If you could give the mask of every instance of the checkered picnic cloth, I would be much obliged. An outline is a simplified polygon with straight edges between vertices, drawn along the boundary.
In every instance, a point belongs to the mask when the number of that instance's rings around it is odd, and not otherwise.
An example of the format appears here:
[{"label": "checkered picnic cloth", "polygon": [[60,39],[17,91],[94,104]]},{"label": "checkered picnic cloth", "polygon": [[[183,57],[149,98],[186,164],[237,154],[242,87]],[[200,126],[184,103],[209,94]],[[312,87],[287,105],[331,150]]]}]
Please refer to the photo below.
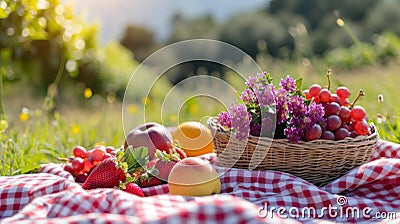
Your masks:
[{"label": "checkered picnic cloth", "polygon": [[[398,223],[400,218],[400,145],[380,140],[369,162],[355,169],[324,187],[318,187],[290,174],[274,171],[253,171],[215,166],[222,183],[222,194],[202,197],[184,197],[169,194],[168,185],[162,185],[143,189],[146,197],[138,197],[117,189],[97,189],[84,191],[79,184],[75,183],[71,175],[63,170],[58,164],[49,164],[43,165],[40,173],[7,177],[0,177],[0,223],[91,223],[95,222],[104,223],[247,223],[300,223],[361,222]],[[215,165],[216,154],[208,154],[201,157]]]}]

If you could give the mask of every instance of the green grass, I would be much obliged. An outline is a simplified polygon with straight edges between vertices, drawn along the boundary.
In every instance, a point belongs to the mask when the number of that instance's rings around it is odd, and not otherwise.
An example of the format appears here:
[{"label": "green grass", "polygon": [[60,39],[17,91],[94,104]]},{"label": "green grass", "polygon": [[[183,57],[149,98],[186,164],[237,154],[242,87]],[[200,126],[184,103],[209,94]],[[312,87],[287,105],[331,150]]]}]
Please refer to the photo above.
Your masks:
[{"label": "green grass", "polygon": [[9,122],[9,126],[5,131],[0,134],[0,158],[1,156],[0,171],[0,175],[15,175],[29,172],[37,168],[40,164],[56,162],[58,157],[67,157],[71,155],[73,147],[77,145],[81,145],[87,148],[91,147],[97,144],[110,145],[116,147],[120,147],[123,143],[123,134],[120,113],[114,107],[112,111],[106,112],[112,105],[104,105],[97,110],[103,112],[97,113],[95,109],[83,111],[77,108],[73,109],[61,115],[57,112],[53,115],[49,115],[38,110],[28,112],[28,119],[23,121],[18,118]]}]

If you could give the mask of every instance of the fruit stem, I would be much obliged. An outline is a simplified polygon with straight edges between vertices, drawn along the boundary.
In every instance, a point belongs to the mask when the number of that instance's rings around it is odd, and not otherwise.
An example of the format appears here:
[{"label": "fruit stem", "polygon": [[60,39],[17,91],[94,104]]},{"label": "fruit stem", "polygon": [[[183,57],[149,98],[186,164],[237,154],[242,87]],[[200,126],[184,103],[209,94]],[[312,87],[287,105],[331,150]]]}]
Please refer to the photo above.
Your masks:
[{"label": "fruit stem", "polygon": [[331,82],[330,77],[331,73],[331,69],[329,68],[328,67],[327,73],[328,85],[327,89],[330,90]]},{"label": "fruit stem", "polygon": [[59,161],[63,161],[68,162],[72,160],[69,158],[62,158],[60,157],[56,159]]},{"label": "fruit stem", "polygon": [[361,88],[359,92],[359,93],[355,100],[354,101],[350,106],[350,109],[352,109],[357,101],[358,101],[360,97],[365,96],[365,94]]}]

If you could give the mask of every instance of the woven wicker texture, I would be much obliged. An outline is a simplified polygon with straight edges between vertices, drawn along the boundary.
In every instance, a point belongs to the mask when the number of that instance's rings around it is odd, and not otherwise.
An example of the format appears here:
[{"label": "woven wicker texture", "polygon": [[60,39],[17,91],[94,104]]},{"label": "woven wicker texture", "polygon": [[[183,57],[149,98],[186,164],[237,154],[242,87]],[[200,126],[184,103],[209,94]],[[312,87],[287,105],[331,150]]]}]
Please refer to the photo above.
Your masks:
[{"label": "woven wicker texture", "polygon": [[209,118],[209,125],[214,135],[213,142],[218,158],[218,166],[239,168],[244,169],[267,170],[274,170],[289,173],[306,180],[318,186],[323,186],[343,175],[354,168],[366,163],[369,159],[379,138],[375,126],[371,123],[371,130],[372,134],[368,136],[359,136],[355,138],[348,138],[339,141],[325,140],[321,139],[309,142],[291,143],[286,139],[275,139],[260,137],[250,136],[247,142],[238,141],[230,131],[218,126],[215,118]]}]

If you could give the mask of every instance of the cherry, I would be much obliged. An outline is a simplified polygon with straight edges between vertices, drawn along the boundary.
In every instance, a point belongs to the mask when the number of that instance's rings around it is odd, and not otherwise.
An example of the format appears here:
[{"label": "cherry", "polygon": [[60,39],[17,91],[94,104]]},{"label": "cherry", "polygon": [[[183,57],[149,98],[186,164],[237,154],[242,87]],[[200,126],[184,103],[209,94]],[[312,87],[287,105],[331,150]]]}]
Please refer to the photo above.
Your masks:
[{"label": "cherry", "polygon": [[320,100],[318,96],[312,98],[312,102],[319,103],[320,103]]},{"label": "cherry", "polygon": [[106,152],[109,153],[115,151],[115,148],[112,146],[107,146],[106,148]]},{"label": "cherry", "polygon": [[83,159],[79,157],[74,157],[76,158],[72,159],[71,164],[72,170],[75,172],[79,172],[84,169],[84,159]]},{"label": "cherry", "polygon": [[334,138],[336,138],[334,133],[328,130],[326,130],[322,132],[321,139],[334,140],[336,139]]},{"label": "cherry", "polygon": [[84,174],[80,174],[76,176],[75,181],[78,183],[84,183],[86,180],[88,176],[86,173],[82,173]]},{"label": "cherry", "polygon": [[99,148],[95,148],[92,153],[91,156],[92,162],[97,161],[102,161],[104,156],[106,152],[103,149]]},{"label": "cherry", "polygon": [[341,109],[340,105],[338,103],[334,102],[330,103],[325,106],[325,116],[327,117],[331,115],[338,115]]},{"label": "cherry", "polygon": [[339,128],[340,128],[342,122],[339,116],[335,115],[330,115],[327,119],[327,126],[326,128],[331,131],[334,131],[338,129]]},{"label": "cherry", "polygon": [[348,98],[340,98],[340,105],[343,106],[349,106],[350,102],[349,102]]},{"label": "cherry", "polygon": [[336,140],[340,140],[345,139],[345,138],[350,136],[350,132],[346,129],[344,128],[340,128],[336,130],[335,133]]},{"label": "cherry", "polygon": [[318,94],[320,101],[321,102],[325,103],[330,101],[331,97],[331,94],[329,90],[327,89],[322,89],[321,91],[320,89],[319,96]]},{"label": "cherry", "polygon": [[331,94],[331,97],[330,102],[335,102],[339,104],[340,104],[340,97],[336,94]]},{"label": "cherry", "polygon": [[344,122],[350,122],[351,118],[351,114],[350,116],[351,111],[348,107],[344,106],[341,106],[340,109],[339,115],[343,123]]},{"label": "cherry", "polygon": [[358,131],[352,130],[354,131],[351,131],[350,137],[355,138],[358,136],[359,136],[357,132]]},{"label": "cherry", "polygon": [[310,92],[311,96],[316,97],[318,96],[322,88],[319,84],[315,84],[311,85],[309,89],[309,94]]},{"label": "cherry", "polygon": [[352,119],[356,121],[361,121],[365,118],[366,114],[366,112],[364,108],[360,106],[354,106],[356,107],[352,107],[354,108],[352,109],[350,114]]},{"label": "cherry", "polygon": [[315,140],[320,138],[322,134],[322,129],[320,125],[316,124],[314,124],[310,129],[306,131],[306,140],[309,141]]},{"label": "cherry", "polygon": [[348,88],[343,86],[342,86],[338,88],[337,87],[336,93],[340,98],[344,99],[349,97],[350,96],[350,92]]},{"label": "cherry", "polygon": [[72,167],[70,163],[68,163],[64,165],[64,170],[72,174],[74,173],[74,169],[73,171]]},{"label": "cherry", "polygon": [[364,120],[360,121],[357,121],[355,125],[355,129],[358,134],[361,135],[368,135],[370,133],[370,129],[368,123]]},{"label": "cherry", "polygon": [[86,172],[90,172],[94,167],[94,164],[89,161],[89,159],[86,159],[84,162],[84,169]]},{"label": "cherry", "polygon": [[85,158],[86,156],[86,149],[82,146],[76,146],[73,150],[73,155],[76,157]]}]

